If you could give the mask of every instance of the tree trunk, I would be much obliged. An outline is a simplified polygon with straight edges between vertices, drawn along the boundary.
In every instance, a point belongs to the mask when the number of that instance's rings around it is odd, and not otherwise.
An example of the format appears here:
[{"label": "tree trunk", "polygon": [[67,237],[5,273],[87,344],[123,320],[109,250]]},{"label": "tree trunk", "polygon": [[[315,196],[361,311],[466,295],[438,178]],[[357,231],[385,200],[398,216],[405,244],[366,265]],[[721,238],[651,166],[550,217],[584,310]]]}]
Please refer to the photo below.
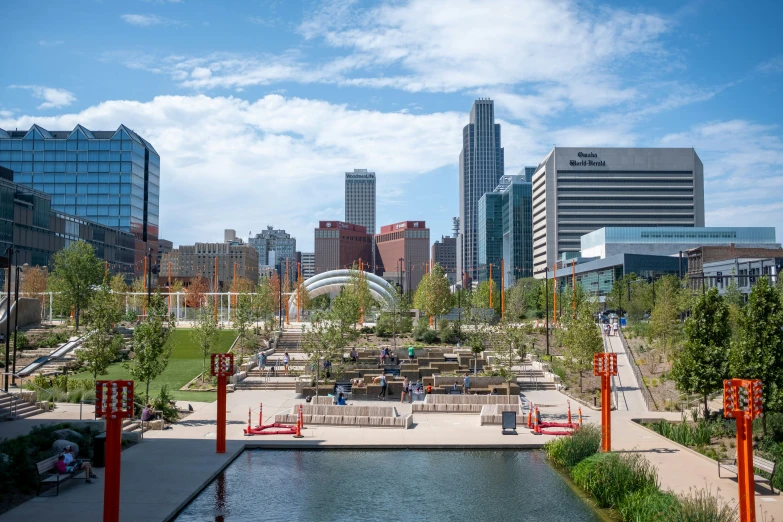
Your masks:
[{"label": "tree trunk", "polygon": [[580,393],[583,393],[583,372],[580,370],[579,374],[580,378]]},{"label": "tree trunk", "polygon": [[[78,307],[74,307],[75,330],[75,332],[78,332],[79,328],[80,310]],[[8,317],[10,318],[10,309],[9,307]]]},{"label": "tree trunk", "polygon": [[706,393],[703,397],[704,411],[704,417],[705,421],[708,417],[709,411],[708,401],[708,397]]},{"label": "tree trunk", "polygon": [[204,356],[202,362],[202,370],[201,379],[202,385],[205,381],[206,363],[206,356]]},{"label": "tree trunk", "polygon": [[151,403],[149,396],[149,392],[150,382],[148,379],[146,382],[146,388],[145,395],[146,403]]}]

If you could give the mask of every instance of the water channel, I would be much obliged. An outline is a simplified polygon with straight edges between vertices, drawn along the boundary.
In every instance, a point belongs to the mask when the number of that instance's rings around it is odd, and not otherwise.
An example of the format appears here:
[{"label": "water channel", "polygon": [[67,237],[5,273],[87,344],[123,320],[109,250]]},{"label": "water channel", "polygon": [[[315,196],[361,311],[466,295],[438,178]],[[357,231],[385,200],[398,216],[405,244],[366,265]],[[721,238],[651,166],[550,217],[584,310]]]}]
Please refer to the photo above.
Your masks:
[{"label": "water channel", "polygon": [[491,450],[467,451],[440,450],[248,450],[243,453],[177,516],[176,522],[313,521],[360,521],[364,522],[401,520],[422,521],[540,521],[597,522],[603,520],[546,461],[542,451]]}]

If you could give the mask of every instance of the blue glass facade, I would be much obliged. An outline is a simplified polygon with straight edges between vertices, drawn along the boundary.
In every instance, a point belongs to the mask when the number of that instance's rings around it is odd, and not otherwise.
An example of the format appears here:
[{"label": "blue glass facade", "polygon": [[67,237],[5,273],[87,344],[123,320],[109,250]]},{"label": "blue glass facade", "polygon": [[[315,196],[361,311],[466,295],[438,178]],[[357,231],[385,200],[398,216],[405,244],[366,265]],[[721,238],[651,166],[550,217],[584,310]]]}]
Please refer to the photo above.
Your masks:
[{"label": "blue glass facade", "polygon": [[487,192],[478,200],[477,238],[478,254],[479,282],[488,280],[490,276],[490,263],[492,266],[492,278],[497,288],[500,288],[501,278],[501,260],[503,256],[503,194],[492,192]]},{"label": "blue glass facade", "polygon": [[49,131],[34,124],[28,131],[0,131],[0,165],[14,171],[14,182],[51,195],[53,209],[133,234],[135,238],[135,273],[141,273],[147,247],[152,248],[155,260],[159,228],[160,159],[154,148],[136,133],[122,125],[115,131],[91,131],[78,124],[72,131]]},{"label": "blue glass facade", "polygon": [[503,192],[503,253],[506,276],[505,277],[505,284],[507,288],[513,285],[516,280],[522,278],[533,277],[532,203],[532,183],[523,181],[522,176],[508,176],[512,179]]}]

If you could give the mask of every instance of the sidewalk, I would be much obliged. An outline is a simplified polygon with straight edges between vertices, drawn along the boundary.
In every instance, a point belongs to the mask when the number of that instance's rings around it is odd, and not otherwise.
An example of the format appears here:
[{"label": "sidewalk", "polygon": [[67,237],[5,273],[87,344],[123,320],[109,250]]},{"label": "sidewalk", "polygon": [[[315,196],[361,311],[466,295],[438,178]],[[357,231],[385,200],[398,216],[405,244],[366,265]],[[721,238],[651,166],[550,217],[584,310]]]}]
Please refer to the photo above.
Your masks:
[{"label": "sidewalk", "polygon": [[619,411],[624,411],[633,413],[638,415],[647,414],[648,412],[640,387],[632,368],[627,354],[624,349],[620,336],[603,336],[607,343],[607,351],[617,353],[618,374],[615,378],[618,394],[617,407]]}]

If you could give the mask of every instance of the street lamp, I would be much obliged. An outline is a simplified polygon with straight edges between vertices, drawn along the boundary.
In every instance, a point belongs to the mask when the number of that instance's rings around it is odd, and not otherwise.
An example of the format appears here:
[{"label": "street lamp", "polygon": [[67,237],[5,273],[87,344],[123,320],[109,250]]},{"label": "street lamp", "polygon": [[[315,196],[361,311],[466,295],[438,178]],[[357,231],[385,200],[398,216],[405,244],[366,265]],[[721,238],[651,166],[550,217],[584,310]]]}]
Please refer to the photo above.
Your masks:
[{"label": "street lamp", "polygon": [[[9,368],[10,338],[11,284],[11,269],[13,262],[14,245],[12,245],[6,249],[8,260],[7,284],[8,286],[6,304],[6,321],[5,344],[5,367],[7,373],[8,366]],[[9,386],[8,374],[6,373],[4,383],[4,390],[7,394]]]},{"label": "street lamp", "polygon": [[[13,365],[11,375],[13,385],[17,385],[15,380],[17,349],[17,337],[19,326],[18,327],[19,304],[18,305],[19,297],[19,282],[21,270],[21,267],[17,265],[16,268],[15,293],[15,298],[14,302],[16,303],[14,322],[14,340]],[[7,321],[10,321],[10,312],[7,316]]]}]

